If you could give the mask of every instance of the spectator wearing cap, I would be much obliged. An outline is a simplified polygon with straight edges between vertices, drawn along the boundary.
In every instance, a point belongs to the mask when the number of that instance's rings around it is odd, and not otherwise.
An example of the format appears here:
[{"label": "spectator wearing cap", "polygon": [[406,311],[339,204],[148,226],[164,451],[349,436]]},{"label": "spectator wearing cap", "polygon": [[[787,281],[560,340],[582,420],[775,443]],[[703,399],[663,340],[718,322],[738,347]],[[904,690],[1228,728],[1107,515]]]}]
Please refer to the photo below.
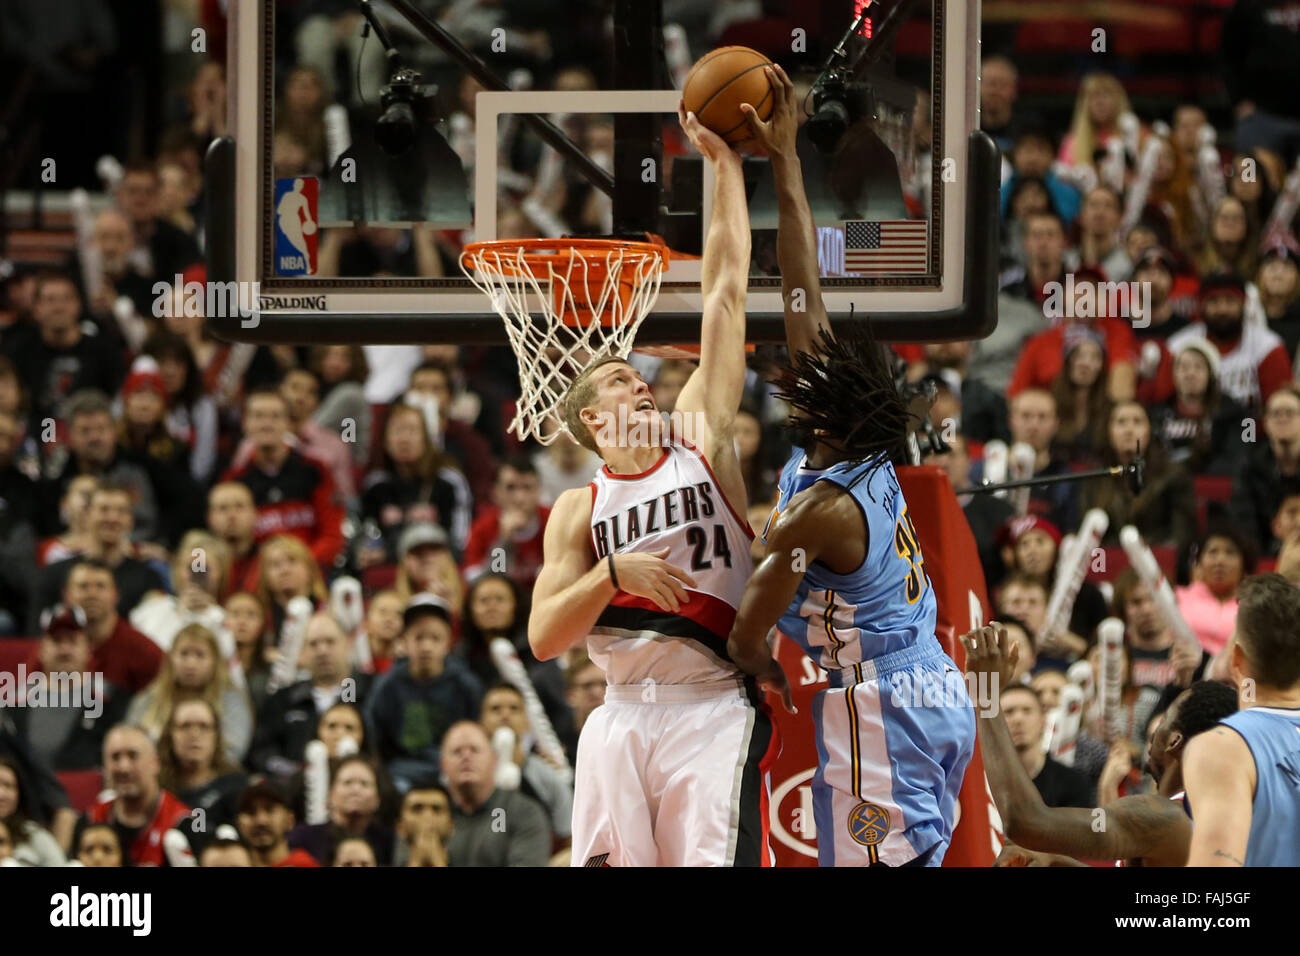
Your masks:
[{"label": "spectator wearing cap", "polygon": [[126,485],[104,481],[91,494],[89,509],[90,542],[83,555],[64,559],[48,565],[40,571],[37,577],[32,612],[34,616],[59,600],[75,564],[82,558],[89,558],[99,562],[109,569],[115,583],[118,613],[125,617],[151,591],[167,589],[165,583],[153,566],[136,556],[129,537],[132,526],[131,491]]},{"label": "spectator wearing cap", "polygon": [[1276,389],[1290,382],[1292,374],[1291,361],[1281,337],[1262,324],[1245,321],[1246,285],[1236,273],[1218,272],[1203,277],[1200,294],[1202,319],[1169,339],[1168,346],[1174,354],[1192,339],[1207,339],[1220,354],[1218,378],[1222,391],[1249,410],[1258,410]]},{"label": "spectator wearing cap", "polygon": [[95,558],[82,557],[70,559],[61,597],[66,604],[74,605],[84,612],[91,649],[91,670],[104,673],[106,680],[129,693],[135,693],[152,681],[161,666],[162,652],[153,641],[133,627],[119,611],[122,604],[118,596],[120,585],[114,570]]},{"label": "spectator wearing cap", "polygon": [[52,477],[39,484],[41,532],[50,536],[60,531],[58,505],[67,487],[74,477],[86,475],[119,483],[130,490],[132,505],[132,526],[128,530],[133,541],[161,542],[174,523],[161,511],[159,494],[148,466],[119,444],[117,427],[108,395],[92,390],[85,390],[72,395],[64,405],[67,459]]},{"label": "spectator wearing cap", "polygon": [[545,528],[551,510],[540,502],[540,479],[530,458],[519,454],[502,465],[493,489],[494,505],[482,510],[471,530],[464,557],[464,576],[470,580],[488,569],[505,573],[523,589],[531,589],[541,569]]},{"label": "spectator wearing cap", "polygon": [[28,428],[32,434],[39,434],[46,419],[58,419],[63,402],[76,392],[91,389],[107,395],[116,394],[124,376],[121,348],[106,344],[104,335],[88,335],[82,323],[83,311],[81,296],[72,278],[63,273],[48,273],[37,277],[32,307],[37,335],[21,338],[9,354],[17,369],[30,400]]},{"label": "spectator wearing cap", "polygon": [[1157,246],[1146,249],[1138,256],[1128,280],[1142,284],[1149,292],[1149,315],[1141,314],[1140,309],[1134,312],[1134,330],[1139,341],[1154,339],[1163,341],[1188,326],[1189,320],[1174,308],[1174,290],[1179,271],[1177,263],[1168,251]]},{"label": "spectator wearing cap", "polygon": [[1219,351],[1205,339],[1192,339],[1185,342],[1174,357],[1172,364],[1173,397],[1151,407],[1150,414],[1154,439],[1170,449],[1171,461],[1182,466],[1193,475],[1234,475],[1241,466],[1245,450],[1240,435],[1248,412],[1235,401],[1221,392],[1218,382]]},{"label": "spectator wearing cap", "polygon": [[450,537],[455,551],[461,552],[469,533],[472,499],[466,478],[431,441],[423,414],[418,408],[403,404],[393,404],[383,425],[383,449],[380,467],[368,475],[363,485],[361,515],[368,537],[359,547],[356,560],[361,568],[399,560],[398,545],[403,531],[414,523],[431,523],[440,526]]},{"label": "spectator wearing cap", "polygon": [[1079,219],[1080,236],[1077,246],[1067,250],[1065,257],[1066,269],[1073,271],[1083,266],[1099,269],[1109,281],[1120,281],[1132,271],[1133,264],[1119,238],[1122,210],[1121,198],[1110,186],[1096,185],[1084,194]]},{"label": "spectator wearing cap", "polygon": [[143,730],[128,724],[118,724],[107,733],[103,749],[103,770],[106,789],[86,812],[84,820],[86,824],[107,824],[115,830],[124,853],[124,864],[131,866],[162,866],[167,864],[162,837],[188,816],[190,808],[159,784],[160,765],[156,749],[151,739]]},{"label": "spectator wearing cap", "polygon": [[[1062,536],[1060,530],[1047,519],[1036,515],[1024,515],[1012,519],[999,531],[998,540],[1003,549],[1004,565],[1013,572],[1021,572],[1039,579],[1050,589],[1057,578]],[[1106,600],[1099,589],[1086,579],[1081,586],[1070,615],[1069,630],[1090,644],[1096,627],[1107,615]]]},{"label": "spectator wearing cap", "polygon": [[305,849],[291,849],[287,838],[295,823],[290,800],[279,785],[267,776],[254,777],[240,797],[236,819],[240,835],[250,852],[253,867],[316,867],[320,865]]},{"label": "spectator wearing cap", "polygon": [[1057,452],[1073,465],[1091,465],[1105,442],[1105,431],[1110,405],[1106,392],[1106,378],[1104,374],[1106,363],[1105,340],[1099,333],[1086,325],[1072,324],[1064,329],[1063,344],[1065,353],[1064,368],[1052,383],[1051,390],[1056,402],[1059,422],[1055,439]]},{"label": "spectator wearing cap", "polygon": [[252,768],[287,778],[300,769],[306,745],[314,739],[319,720],[328,710],[341,701],[362,706],[371,691],[373,677],[350,668],[351,649],[349,639],[333,616],[324,611],[311,616],[303,643],[310,677],[279,689],[266,700],[259,713],[247,762]]},{"label": "spectator wearing cap", "polygon": [[[27,743],[36,759],[56,772],[91,770],[99,766],[105,736],[124,716],[131,695],[106,680],[95,680],[87,618],[80,607],[60,604],[49,611],[33,661],[27,665],[28,683],[17,688],[20,698],[9,711],[16,733]],[[67,699],[55,689],[68,687],[81,689],[80,699]]]},{"label": "spectator wearing cap", "polygon": [[1243,579],[1255,572],[1256,550],[1251,541],[1235,528],[1223,523],[1209,529],[1197,542],[1192,555],[1192,584],[1175,589],[1179,611],[1208,654],[1217,655],[1225,649],[1233,635],[1237,611],[1237,591]]},{"label": "spectator wearing cap", "polygon": [[328,468],[298,450],[292,439],[288,404],[281,393],[274,389],[257,389],[249,394],[244,405],[245,437],[254,450],[246,463],[233,465],[223,476],[222,481],[238,481],[250,487],[258,512],[254,536],[259,543],[276,534],[289,534],[302,539],[322,568],[332,568],[344,545],[342,526],[344,510]]},{"label": "spectator wearing cap", "polygon": [[1138,349],[1129,319],[1110,313],[1109,297],[1099,292],[1100,273],[1093,269],[1084,268],[1073,274],[1069,282],[1061,286],[1045,304],[1051,318],[1057,320],[1052,327],[1032,337],[1022,351],[1007,392],[1011,398],[1026,387],[1049,388],[1065,367],[1066,337],[1080,334],[1079,326],[1097,333],[1103,339],[1106,362],[1106,394],[1113,402],[1132,397],[1136,393]]},{"label": "spectator wearing cap", "polygon": [[415,594],[427,592],[440,597],[451,609],[453,620],[458,620],[463,602],[464,588],[460,572],[450,551],[450,540],[446,532],[437,525],[422,522],[409,525],[400,537],[398,545],[399,564],[396,585],[397,592],[408,600]]},{"label": "spectator wearing cap", "polygon": [[34,584],[37,541],[35,526],[37,489],[32,479],[15,464],[15,454],[22,440],[22,424],[13,414],[0,410],[0,636],[19,634],[27,618],[27,606]]},{"label": "spectator wearing cap", "polygon": [[1279,505],[1282,488],[1285,483],[1300,479],[1300,392],[1294,386],[1286,385],[1276,390],[1267,400],[1262,422],[1265,441],[1256,440],[1247,450],[1246,456],[1234,480],[1231,502],[1231,512],[1236,523],[1253,541],[1269,541],[1271,519]]},{"label": "spectator wearing cap", "polygon": [[437,782],[439,763],[439,746],[449,727],[457,721],[478,717],[483,686],[458,657],[449,657],[452,636],[451,613],[447,603],[431,593],[413,596],[404,613],[402,640],[407,655],[377,680],[366,706],[367,723],[374,729],[378,753],[400,791]]},{"label": "spectator wearing cap", "polygon": [[1294,247],[1281,242],[1270,246],[1264,253],[1256,278],[1261,304],[1270,329],[1282,338],[1288,355],[1294,360],[1300,347],[1300,264]]},{"label": "spectator wearing cap", "polygon": [[496,759],[488,734],[481,725],[472,721],[461,721],[451,727],[444,739],[441,754],[442,772],[452,799],[453,832],[447,848],[450,866],[545,866],[551,854],[552,836],[544,807],[522,792],[499,789],[495,783]]}]

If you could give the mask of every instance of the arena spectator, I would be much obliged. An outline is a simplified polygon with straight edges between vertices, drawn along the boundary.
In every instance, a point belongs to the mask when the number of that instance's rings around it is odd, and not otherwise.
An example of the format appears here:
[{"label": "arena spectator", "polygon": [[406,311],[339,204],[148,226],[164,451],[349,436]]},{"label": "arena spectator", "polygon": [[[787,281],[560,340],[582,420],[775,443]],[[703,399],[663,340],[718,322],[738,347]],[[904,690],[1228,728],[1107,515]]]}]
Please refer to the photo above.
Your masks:
[{"label": "arena spectator", "polygon": [[1202,667],[1202,654],[1188,655],[1185,649],[1176,646],[1172,630],[1160,611],[1150,587],[1131,569],[1127,569],[1115,580],[1113,601],[1116,614],[1125,624],[1125,642],[1129,668],[1128,683],[1136,687],[1151,687],[1161,690],[1170,685],[1185,687],[1199,677]]},{"label": "arena spectator", "polygon": [[197,856],[220,825],[236,825],[239,798],[249,780],[237,762],[231,759],[222,735],[222,720],[219,712],[205,696],[175,701],[158,743],[161,786],[194,810],[203,812],[202,823],[194,815],[182,828]]},{"label": "arena spectator", "polygon": [[1084,194],[1079,220],[1079,239],[1076,246],[1067,251],[1065,259],[1067,268],[1072,271],[1084,266],[1098,268],[1108,281],[1123,281],[1132,270],[1133,264],[1119,240],[1122,206],[1121,197],[1109,186],[1097,185]]},{"label": "arena spectator", "polygon": [[143,316],[152,316],[154,296],[150,279],[140,271],[140,257],[132,254],[135,244],[131,221],[121,212],[113,207],[100,212],[95,218],[91,235],[91,246],[95,251],[99,267],[98,275],[87,275],[85,271],[86,261],[82,261],[81,286],[90,296],[88,304],[90,310],[102,314],[115,312],[118,299],[124,297],[129,300],[137,318]]},{"label": "arena spectator", "polygon": [[1270,555],[1278,555],[1285,544],[1300,532],[1300,482],[1288,481],[1281,485],[1278,495],[1279,504],[1274,514],[1271,525],[1272,536],[1263,552]]},{"label": "arena spectator", "polygon": [[[1057,579],[1062,534],[1050,521],[1034,514],[1012,518],[997,534],[997,540],[1003,542],[1003,564],[1012,571],[1025,573],[1037,578],[1050,590]],[[1107,601],[1095,585],[1085,579],[1080,587],[1070,615],[1069,631],[1090,641],[1098,624],[1108,616]]]},{"label": "arena spectator", "polygon": [[143,263],[142,274],[151,286],[158,281],[169,282],[189,266],[201,261],[202,255],[194,238],[158,216],[158,172],[152,164],[131,164],[125,171],[116,192],[117,207],[131,222],[138,262]]},{"label": "arena spectator", "polygon": [[366,738],[366,730],[362,714],[353,704],[340,702],[335,704],[323,713],[316,728],[316,739],[324,743],[331,758],[340,758],[355,753],[369,753],[371,749]]},{"label": "arena spectator", "polygon": [[1068,166],[1092,166],[1095,150],[1105,146],[1112,137],[1119,135],[1119,118],[1132,111],[1127,95],[1120,81],[1109,73],[1095,72],[1085,76],[1081,83],[1070,128],[1062,142],[1058,159]]},{"label": "arena spectator", "polygon": [[88,770],[98,766],[106,734],[125,714],[130,695],[108,681],[93,676],[88,627],[84,613],[78,607],[62,605],[53,609],[43,629],[33,662],[28,665],[29,680],[39,673],[41,681],[17,688],[24,701],[12,710],[13,729],[26,742],[37,761],[58,772]]},{"label": "arena spectator", "polygon": [[1192,584],[1175,589],[1180,612],[1206,652],[1214,656],[1223,651],[1232,636],[1236,618],[1238,588],[1244,578],[1255,572],[1255,550],[1244,536],[1230,526],[1218,526],[1210,529],[1197,543],[1192,560]]},{"label": "arena spectator", "polygon": [[[1251,441],[1246,457],[1234,480],[1231,503],[1231,512],[1239,527],[1254,540],[1262,542],[1269,540],[1269,524],[1278,507],[1281,482],[1300,477],[1300,392],[1289,385],[1276,390],[1264,405],[1263,428],[1266,441]],[[1256,439],[1255,431],[1248,421],[1243,427],[1242,438]]]},{"label": "arena spectator", "polygon": [[[1014,444],[1025,443],[1035,452],[1033,478],[1061,475],[1068,472],[1067,462],[1053,451],[1053,442],[1059,422],[1055,399],[1050,391],[1037,388],[1027,388],[1009,400],[1009,423]],[[1079,507],[1079,489],[1069,482],[1054,483],[1031,488],[1029,509],[1048,518],[1059,528],[1076,528],[1081,518]]]},{"label": "arena spectator", "polygon": [[400,791],[437,782],[440,743],[452,723],[478,716],[483,687],[458,658],[448,658],[452,634],[450,610],[446,603],[431,595],[416,595],[404,610],[402,640],[407,657],[395,663],[389,672],[377,680],[366,704],[367,722],[375,730],[378,753]]},{"label": "arena spectator", "polygon": [[308,366],[319,382],[319,405],[312,416],[316,424],[333,434],[340,434],[350,421],[355,437],[349,445],[354,466],[363,467],[368,463],[371,448],[373,420],[372,410],[365,397],[364,384],[369,374],[369,368],[363,348],[358,345],[334,345],[330,346],[316,346],[311,349]]},{"label": "arena spectator", "polygon": [[1054,441],[1056,450],[1071,464],[1091,465],[1105,444],[1107,422],[1111,404],[1107,395],[1105,339],[1086,325],[1066,326],[1064,338],[1064,367],[1050,385],[1058,413],[1058,425]]},{"label": "arena spectator", "polygon": [[355,755],[341,759],[334,769],[327,802],[330,821],[319,824],[299,824],[289,833],[289,846],[305,850],[321,865],[333,865],[336,846],[345,839],[355,838],[364,840],[372,849],[376,860],[384,866],[391,865],[396,835],[393,830],[381,822],[378,815],[381,802],[381,789],[378,772],[366,757]]},{"label": "arena spectator", "polygon": [[398,542],[399,562],[396,589],[406,600],[415,594],[428,592],[434,594],[446,602],[452,611],[453,619],[457,619],[461,613],[464,591],[460,572],[450,552],[450,542],[445,532],[438,526],[426,523],[415,523],[406,528]]},{"label": "arena spectator", "polygon": [[1040,177],[1047,186],[1054,210],[1064,224],[1073,222],[1079,213],[1080,199],[1077,189],[1056,175],[1053,169],[1053,159],[1055,150],[1052,133],[1045,127],[1032,122],[1026,122],[1015,132],[1011,156],[1013,175],[1003,181],[1001,193],[1001,214],[1006,217],[1012,188],[1020,177]]},{"label": "arena spectator", "polygon": [[21,423],[10,413],[0,411],[0,635],[13,635],[19,632],[28,616],[27,603],[34,586],[36,542],[35,528],[37,489],[31,478],[16,466],[15,457],[21,438]]},{"label": "arena spectator", "polygon": [[203,867],[253,867],[251,853],[245,845],[237,839],[227,837],[213,840],[198,855],[198,866]]},{"label": "arena spectator", "polygon": [[601,465],[599,457],[573,440],[566,432],[561,432],[549,445],[534,454],[532,460],[541,485],[540,498],[542,505],[550,508],[562,492],[571,488],[585,486]]},{"label": "arena spectator", "polygon": [[234,642],[225,625],[225,611],[217,600],[229,567],[229,553],[220,539],[202,530],[195,530],[186,534],[178,547],[171,566],[171,581],[176,593],[156,592],[145,597],[130,614],[131,624],[152,639],[165,651],[170,649],[175,635],[184,627],[192,623],[200,624],[215,634],[221,647],[222,661],[228,661],[237,654]]},{"label": "arena spectator", "polygon": [[166,864],[162,837],[189,814],[190,808],[159,785],[159,762],[155,746],[145,732],[128,724],[121,724],[109,731],[104,743],[103,760],[105,783],[109,789],[98,797],[86,813],[85,822],[92,824],[108,824],[116,833],[127,866],[161,866]]},{"label": "arena spectator", "polygon": [[[160,541],[164,530],[164,517],[159,509],[160,501],[153,475],[147,465],[118,444],[116,424],[108,397],[96,391],[81,391],[71,396],[63,407],[67,425],[67,460],[52,478],[42,482],[40,490],[44,509],[50,509],[60,500],[68,483],[77,475],[88,475],[118,483],[130,491],[133,517],[132,537],[139,541]],[[44,517],[43,531],[48,534],[57,533],[57,514]]]},{"label": "arena spectator", "polygon": [[[544,866],[549,858],[552,842],[545,810],[533,799],[519,792],[498,789],[495,782],[496,759],[488,735],[481,725],[470,721],[463,721],[452,726],[444,738],[441,755],[442,772],[452,799],[453,833],[447,847],[449,866]],[[495,821],[505,820],[504,828]]]},{"label": "arena spectator", "polygon": [[1129,281],[1141,283],[1149,290],[1150,302],[1150,315],[1141,315],[1140,309],[1134,308],[1134,329],[1136,337],[1141,341],[1150,339],[1165,340],[1188,325],[1188,319],[1175,310],[1172,295],[1178,271],[1177,264],[1169,252],[1158,247],[1152,247],[1145,250],[1134,263]]},{"label": "arena spectator", "polygon": [[376,867],[378,864],[375,852],[367,841],[358,837],[343,837],[337,844],[333,853],[331,865],[338,867]]},{"label": "arena spectator", "polygon": [[91,496],[89,521],[91,541],[82,556],[68,558],[48,565],[38,574],[32,612],[35,616],[57,601],[65,586],[75,565],[85,559],[98,561],[109,569],[116,586],[116,611],[124,617],[151,591],[167,589],[163,579],[150,564],[133,555],[130,537],[133,521],[131,510],[131,492],[127,486],[102,480]]},{"label": "arena spectator", "polygon": [[971,342],[929,343],[923,346],[924,359],[909,366],[908,379],[917,380],[927,375],[936,375],[942,379],[953,393],[959,397],[961,411],[959,431],[968,440],[981,443],[1010,438],[1006,400],[972,373],[971,364],[974,346]]},{"label": "arena spectator", "polygon": [[1010,156],[1018,122],[1024,116],[1016,108],[1019,75],[1016,66],[1005,56],[996,55],[986,57],[981,63],[980,90],[980,127],[993,138],[1004,156]]},{"label": "arena spectator", "polygon": [[237,812],[237,822],[239,833],[250,852],[253,867],[315,867],[320,865],[305,849],[290,847],[287,837],[294,826],[294,816],[289,799],[273,781],[264,777],[255,777],[240,795]]},{"label": "arena spectator", "polygon": [[248,750],[253,735],[253,718],[246,694],[231,681],[226,661],[215,635],[203,625],[195,623],[182,627],[176,634],[155,680],[132,700],[127,719],[133,724],[148,732],[153,740],[159,741],[178,703],[194,699],[204,700],[218,713],[225,747],[224,757],[234,762],[240,761]]},{"label": "arena spectator", "polygon": [[456,551],[462,551],[469,534],[471,511],[471,497],[468,483],[461,472],[430,441],[423,415],[416,407],[395,403],[385,419],[381,467],[367,477],[363,487],[361,517],[367,536],[360,540],[356,563],[362,568],[398,561],[398,545],[403,531],[413,523],[432,523],[441,527],[455,544]]},{"label": "arena spectator", "polygon": [[257,520],[257,510],[252,491],[245,484],[238,482],[222,482],[213,486],[208,494],[207,528],[225,544],[230,561],[227,575],[220,583],[219,594],[223,599],[238,591],[255,591],[261,578],[260,551],[255,535]]},{"label": "arena spectator", "polygon": [[464,556],[464,576],[471,580],[488,569],[505,573],[522,588],[531,589],[542,564],[542,542],[550,509],[540,504],[540,480],[529,457],[519,455],[501,465],[493,491],[494,504],[481,510],[471,529]]},{"label": "arena spectator", "polygon": [[116,828],[107,824],[88,824],[81,829],[76,845],[76,862],[86,867],[101,868],[118,868],[124,866],[124,853]]},{"label": "arena spectator", "polygon": [[1288,356],[1294,361],[1300,344],[1300,268],[1295,250],[1284,243],[1278,243],[1269,247],[1263,254],[1255,281],[1260,297],[1260,302],[1270,329],[1282,339]]},{"label": "arena spectator", "polygon": [[[63,533],[41,540],[37,546],[36,565],[40,567],[84,553],[90,545],[90,498],[100,481],[92,475],[79,475],[69,482],[58,507],[59,517],[66,529]],[[41,489],[38,485],[38,498]]]},{"label": "arena spectator", "polygon": [[247,761],[252,768],[285,777],[299,769],[307,743],[313,739],[320,717],[335,704],[341,701],[363,705],[371,688],[371,676],[349,670],[350,649],[348,639],[335,619],[327,613],[316,613],[309,622],[303,644],[310,677],[278,690],[267,699],[258,715],[253,741]]},{"label": "arena spectator", "polygon": [[62,594],[63,603],[82,609],[91,648],[90,670],[103,673],[105,681],[130,694],[136,693],[153,680],[163,662],[163,653],[154,642],[134,628],[118,611],[124,602],[119,597],[118,574],[101,560],[88,557],[70,559]]},{"label": "arena spectator", "polygon": [[368,673],[383,674],[390,670],[400,651],[403,614],[406,602],[397,591],[389,589],[376,593],[368,602],[363,626],[354,637],[354,660],[358,667]]},{"label": "arena spectator", "polygon": [[1066,806],[1090,808],[1094,805],[1094,793],[1086,778],[1071,767],[1064,766],[1047,755],[1043,746],[1045,716],[1042,703],[1031,688],[1022,686],[1011,686],[1001,692],[1001,710],[1015,748],[1025,770],[1048,808]]},{"label": "arena spectator", "polygon": [[1024,223],[1023,245],[1025,265],[1008,271],[1003,275],[1001,291],[1008,296],[1026,301],[1041,308],[1049,293],[1044,287],[1053,282],[1065,285],[1064,255],[1066,247],[1065,232],[1060,217],[1052,211],[1030,213]]},{"label": "arena spectator", "polygon": [[1241,439],[1247,416],[1246,410],[1230,397],[1221,392],[1218,379],[1219,353],[1206,339],[1193,339],[1183,344],[1174,358],[1172,370],[1175,393],[1171,399],[1153,406],[1150,411],[1154,440],[1169,448],[1171,461],[1182,466],[1191,474],[1233,475],[1240,467],[1246,448]]},{"label": "arena spectator", "polygon": [[204,486],[211,480],[216,465],[219,415],[215,397],[207,392],[192,349],[185,339],[170,330],[160,329],[143,342],[142,353],[156,361],[165,389],[165,422],[169,433],[188,448],[190,472],[194,481]]},{"label": "arena spectator", "polygon": [[418,402],[425,397],[432,397],[436,403],[439,444],[444,452],[454,461],[459,471],[467,477],[473,497],[475,508],[482,507],[492,500],[492,491],[497,465],[488,442],[469,425],[451,417],[454,375],[450,366],[436,360],[428,360],[421,363],[411,374],[407,398],[414,396]]},{"label": "arena spectator", "polygon": [[290,602],[297,597],[308,597],[316,609],[323,608],[328,596],[320,569],[306,545],[299,539],[289,535],[277,535],[265,541],[260,549],[258,563],[261,571],[256,593],[260,601],[270,611],[270,628],[275,646],[279,645]]},{"label": "arena spectator", "polygon": [[27,794],[23,789],[21,769],[17,761],[0,754],[0,822],[6,829],[12,841],[9,858],[18,865],[35,866],[63,866],[66,861],[63,849],[47,828],[36,822]]},{"label": "arena spectator", "polygon": [[[1005,571],[1000,552],[995,540],[996,533],[1015,512],[1009,501],[991,494],[964,494],[957,498],[972,532],[986,582],[1000,581]],[[967,443],[960,434],[947,441],[948,452],[928,455],[923,463],[940,466],[944,469],[954,490],[970,487],[972,483],[971,466]]]},{"label": "arena spectator", "polygon": [[254,713],[259,713],[267,695],[267,687],[270,675],[270,662],[268,658],[266,645],[268,613],[255,593],[237,592],[228,597],[224,605],[226,626],[234,642],[239,664]]},{"label": "arena spectator", "polygon": [[395,843],[393,865],[414,867],[423,866],[448,866],[446,846],[452,834],[451,798],[440,785],[409,790],[404,796],[396,829],[397,839]]},{"label": "arena spectator", "polygon": [[107,395],[115,395],[125,375],[120,348],[106,343],[104,334],[88,335],[86,329],[97,329],[93,323],[83,327],[83,308],[79,291],[71,278],[61,273],[48,273],[37,278],[32,309],[37,335],[18,338],[8,356],[17,368],[30,402],[28,429],[31,434],[41,434],[46,419],[60,419],[62,402],[81,390],[94,390]]},{"label": "arena spectator", "polygon": [[272,389],[260,389],[249,393],[244,406],[245,439],[252,444],[252,453],[246,464],[231,466],[221,481],[236,481],[248,485],[259,513],[253,536],[260,543],[273,535],[290,534],[303,540],[321,567],[332,567],[344,544],[342,532],[343,508],[328,469],[290,445],[288,404],[280,393]]},{"label": "arena spectator", "polygon": [[547,810],[552,831],[558,839],[567,840],[570,835],[573,801],[572,784],[553,763],[549,762],[538,754],[521,692],[509,683],[498,683],[484,693],[480,722],[490,738],[502,727],[508,727],[514,735],[516,743],[511,759],[521,770],[521,792],[534,798]]}]

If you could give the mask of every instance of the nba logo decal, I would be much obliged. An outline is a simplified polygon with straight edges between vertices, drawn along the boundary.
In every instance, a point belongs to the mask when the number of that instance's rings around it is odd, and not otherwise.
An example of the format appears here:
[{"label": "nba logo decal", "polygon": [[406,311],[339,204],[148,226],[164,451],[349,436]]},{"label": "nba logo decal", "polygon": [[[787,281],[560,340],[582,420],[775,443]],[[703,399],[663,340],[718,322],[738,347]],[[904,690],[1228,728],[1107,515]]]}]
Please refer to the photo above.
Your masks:
[{"label": "nba logo decal", "polygon": [[875,846],[882,842],[890,829],[890,819],[887,809],[865,802],[856,806],[850,813],[848,819],[849,834],[855,842],[865,846]]},{"label": "nba logo decal", "polygon": [[316,177],[302,176],[292,178],[278,179],[275,184],[275,273],[282,276],[315,274],[317,269],[318,229],[318,201],[319,185]]}]

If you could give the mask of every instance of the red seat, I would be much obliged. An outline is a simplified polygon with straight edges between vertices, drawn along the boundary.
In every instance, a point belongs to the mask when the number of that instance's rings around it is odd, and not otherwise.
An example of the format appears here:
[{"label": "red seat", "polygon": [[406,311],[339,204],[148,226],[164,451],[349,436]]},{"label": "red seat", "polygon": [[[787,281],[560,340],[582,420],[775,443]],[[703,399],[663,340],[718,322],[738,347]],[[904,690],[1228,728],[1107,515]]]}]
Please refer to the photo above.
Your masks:
[{"label": "red seat", "polygon": [[1233,480],[1230,476],[1206,476],[1194,476],[1194,486],[1196,499],[1198,534],[1204,534],[1207,527],[1209,506],[1210,502],[1228,503],[1231,499]]},{"label": "red seat", "polygon": [[1018,53],[1025,54],[1069,53],[1087,53],[1091,51],[1095,22],[1081,19],[1065,19],[1052,21],[1034,21],[1022,23],[1015,37],[1015,48]]},{"label": "red seat", "polygon": [[28,660],[36,648],[39,642],[39,638],[0,638],[0,672],[16,673],[18,665]]},{"label": "red seat", "polygon": [[371,567],[362,572],[362,578],[363,590],[366,595],[372,595],[380,591],[394,587],[396,582],[398,569],[396,564],[385,564]]},{"label": "red seat", "polygon": [[71,807],[79,813],[84,813],[92,804],[103,788],[102,776],[100,770],[87,770],[83,771],[69,771],[57,772],[55,775],[67,793]]}]

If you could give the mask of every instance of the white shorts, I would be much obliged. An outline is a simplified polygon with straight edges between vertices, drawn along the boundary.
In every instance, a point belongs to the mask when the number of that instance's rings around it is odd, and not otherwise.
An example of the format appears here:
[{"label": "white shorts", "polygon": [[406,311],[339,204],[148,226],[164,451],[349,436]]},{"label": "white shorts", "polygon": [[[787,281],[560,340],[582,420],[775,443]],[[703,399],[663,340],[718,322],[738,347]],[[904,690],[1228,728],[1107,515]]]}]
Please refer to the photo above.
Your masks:
[{"label": "white shorts", "polygon": [[572,866],[771,866],[772,858],[768,845],[768,773],[778,747],[771,723],[750,684],[729,681],[702,685],[614,685],[607,688],[605,702],[588,717],[580,737],[576,762],[572,838]]}]

